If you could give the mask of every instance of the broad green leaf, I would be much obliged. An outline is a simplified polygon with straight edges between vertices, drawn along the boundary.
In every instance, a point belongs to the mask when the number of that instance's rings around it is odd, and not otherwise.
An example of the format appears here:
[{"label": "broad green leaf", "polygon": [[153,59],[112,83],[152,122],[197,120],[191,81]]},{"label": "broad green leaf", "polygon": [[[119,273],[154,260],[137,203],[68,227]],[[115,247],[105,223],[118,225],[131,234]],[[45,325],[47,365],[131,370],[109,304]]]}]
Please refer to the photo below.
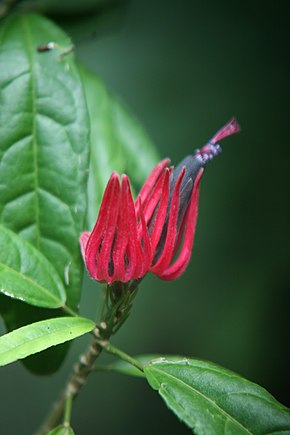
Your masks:
[{"label": "broad green leaf", "polygon": [[47,434],[49,435],[74,435],[74,432],[72,428],[67,426],[63,424],[58,426],[54,429]]},{"label": "broad green leaf", "polygon": [[[68,306],[76,310],[79,302],[83,266],[79,248],[79,236],[83,228],[86,212],[86,184],[88,172],[89,132],[86,104],[78,71],[75,65],[73,53],[65,54],[71,46],[71,42],[64,32],[51,22],[40,15],[14,15],[0,22],[0,28],[0,223],[16,232],[42,252],[55,268],[65,287]],[[28,323],[57,315],[35,308],[11,300],[0,304],[0,308],[7,326],[11,330]],[[33,368],[50,371],[54,365],[46,358],[37,365],[38,354]],[[36,47],[53,41],[55,48],[47,51],[39,52]],[[54,362],[63,358],[57,356],[62,350],[54,349]]]},{"label": "broad green leaf", "polygon": [[[0,219],[2,224],[17,232],[43,252],[55,267],[66,285],[69,306],[75,308],[79,301],[81,274],[81,267],[78,238],[83,228],[86,209],[86,187],[88,163],[88,123],[86,105],[78,72],[75,66],[73,53],[60,57],[71,43],[65,34],[56,26],[45,18],[35,15],[19,15],[3,21],[0,28],[0,135],[1,139],[0,152]],[[44,52],[37,51],[37,47],[52,41],[57,44],[57,48]]]},{"label": "broad green leaf", "polygon": [[43,255],[29,243],[13,232],[0,225],[0,291],[6,295],[40,307],[55,308],[63,306],[65,299],[65,292],[64,287],[57,273],[53,267]]},{"label": "broad green leaf", "polygon": [[278,402],[263,388],[245,379],[230,371],[209,362],[191,359],[184,359],[172,361],[168,360],[156,360],[146,365],[144,371],[148,381],[152,388],[157,391],[171,410],[198,435],[251,434],[259,435],[266,434],[290,433],[290,410]]},{"label": "broad green leaf", "polygon": [[70,317],[60,317],[34,323],[15,330],[0,337],[0,366],[2,366],[36,353],[48,348],[73,339],[91,331],[94,329],[95,325],[91,320],[80,317],[68,318]]},{"label": "broad green leaf", "polygon": [[158,160],[158,156],[156,151],[148,137],[140,125],[116,98],[110,94],[99,77],[80,66],[80,71],[85,89],[91,124],[91,153],[90,170],[88,188],[89,203],[88,214],[88,222],[90,229],[94,225],[104,190],[108,180],[113,171],[117,171],[119,173],[126,172],[134,182],[140,185],[145,179]]}]

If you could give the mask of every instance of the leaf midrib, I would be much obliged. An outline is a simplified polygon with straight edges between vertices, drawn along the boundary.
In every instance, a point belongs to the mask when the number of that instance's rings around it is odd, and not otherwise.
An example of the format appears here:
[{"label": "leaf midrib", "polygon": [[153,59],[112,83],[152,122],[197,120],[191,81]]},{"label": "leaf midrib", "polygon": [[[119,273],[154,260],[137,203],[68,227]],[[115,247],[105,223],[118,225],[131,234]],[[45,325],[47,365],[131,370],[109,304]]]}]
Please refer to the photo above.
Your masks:
[{"label": "leaf midrib", "polygon": [[[179,378],[177,378],[166,372],[155,367],[154,366],[154,370],[155,370],[163,375],[168,376],[166,377],[171,378],[176,382],[178,382],[184,386],[188,389],[192,390],[194,393],[200,396],[207,401],[211,403],[214,407],[218,409],[220,413],[227,417],[229,420],[238,425],[249,434],[253,435],[255,435],[251,432],[245,427],[237,420],[220,407],[215,401],[206,396],[195,388],[190,385],[187,384]],[[159,382],[160,387],[163,384]]]},{"label": "leaf midrib", "polygon": [[[33,338],[26,339],[26,341],[22,341],[21,345],[17,345],[12,348],[6,348],[2,354],[1,352],[1,356],[5,355],[9,357],[9,353],[14,352],[16,347],[19,349],[24,348],[29,344],[36,342],[40,339],[43,339],[46,335],[50,337],[54,336],[56,334],[62,334],[62,333],[67,331],[68,330],[75,329],[81,326],[77,325],[73,325],[71,324],[60,330],[55,330],[51,331],[47,330],[47,334],[41,334]],[[46,326],[45,322],[49,325],[48,321],[40,321],[41,322],[36,322],[35,325],[42,323],[41,327],[42,326]],[[59,318],[57,320],[59,321],[63,320],[67,321],[68,318]],[[22,328],[25,328],[32,325],[27,325]],[[68,339],[64,341],[68,341],[71,339]],[[14,332],[19,331],[20,330],[14,330],[16,331]],[[50,321],[54,319],[49,319]],[[5,334],[4,336],[1,337],[5,337]]]},{"label": "leaf midrib", "polygon": [[39,198],[38,189],[40,186],[39,182],[38,163],[38,144],[36,138],[36,117],[37,113],[36,106],[36,102],[35,75],[33,69],[33,59],[32,42],[31,33],[25,16],[22,16],[22,22],[23,32],[26,38],[27,42],[27,51],[30,64],[31,85],[32,101],[32,106],[31,110],[32,116],[32,139],[33,161],[34,172],[35,202],[35,216],[36,236],[35,245],[38,249],[40,246],[40,228],[39,205]]}]

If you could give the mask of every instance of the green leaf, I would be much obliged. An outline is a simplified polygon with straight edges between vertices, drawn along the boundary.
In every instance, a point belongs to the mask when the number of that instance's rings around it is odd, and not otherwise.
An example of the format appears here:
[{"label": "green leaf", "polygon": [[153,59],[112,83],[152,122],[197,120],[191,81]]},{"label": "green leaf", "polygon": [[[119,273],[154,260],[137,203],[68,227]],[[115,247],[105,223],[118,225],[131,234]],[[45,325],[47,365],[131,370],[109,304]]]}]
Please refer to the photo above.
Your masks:
[{"label": "green leaf", "polygon": [[95,325],[91,320],[80,317],[71,318],[67,317],[55,318],[38,322],[25,326],[6,334],[0,338],[0,366],[5,365],[28,356],[64,342],[71,340],[93,330]]},{"label": "green leaf", "polygon": [[125,172],[138,184],[142,183],[158,160],[158,156],[156,151],[148,137],[138,122],[129,113],[120,102],[109,93],[99,77],[80,66],[80,71],[85,89],[91,124],[91,154],[90,169],[88,187],[89,204],[88,213],[88,222],[90,229],[94,226],[102,196],[108,180],[114,170],[120,173]]},{"label": "green leaf", "polygon": [[[1,139],[0,158],[0,219],[3,224],[16,232],[33,244],[47,257],[56,268],[66,285],[69,306],[75,308],[79,301],[81,274],[81,266],[79,250],[79,235],[83,228],[86,210],[86,187],[88,163],[88,140],[89,136],[87,112],[81,83],[75,63],[73,54],[59,57],[71,44],[67,36],[56,26],[45,18],[35,15],[22,15],[3,21],[0,30],[1,51],[0,56],[0,64],[6,67],[0,69],[1,108],[0,115],[0,135]],[[52,41],[60,47],[44,52],[37,52],[37,46]]]},{"label": "green leaf", "polygon": [[290,433],[290,410],[278,402],[263,388],[245,379],[230,371],[209,362],[191,359],[184,359],[172,361],[168,360],[153,361],[145,366],[144,372],[151,387],[157,391],[171,410],[198,435],[251,434],[259,435],[266,434]]},{"label": "green leaf", "polygon": [[40,307],[55,308],[63,306],[66,297],[63,285],[58,275],[53,267],[43,255],[29,243],[13,232],[0,225],[0,291],[6,295]]},{"label": "green leaf", "polygon": [[74,435],[74,432],[72,428],[64,425],[60,425],[48,433],[48,435]]},{"label": "green leaf", "polygon": [[[1,224],[16,232],[42,252],[55,268],[65,287],[68,306],[76,311],[79,304],[83,265],[80,254],[79,237],[84,225],[87,204],[86,185],[88,173],[89,130],[87,109],[81,81],[75,63],[73,53],[65,54],[71,46],[71,42],[65,33],[50,21],[39,15],[12,15],[0,23],[0,220]],[[8,302],[0,302],[0,309],[8,329],[12,330],[25,324],[59,314],[36,308],[11,300]],[[46,358],[37,364],[39,354],[30,368],[34,370],[49,371],[56,368],[63,358],[62,349],[54,349],[53,363]],[[37,47],[53,41],[55,48],[44,52],[37,51]]]}]

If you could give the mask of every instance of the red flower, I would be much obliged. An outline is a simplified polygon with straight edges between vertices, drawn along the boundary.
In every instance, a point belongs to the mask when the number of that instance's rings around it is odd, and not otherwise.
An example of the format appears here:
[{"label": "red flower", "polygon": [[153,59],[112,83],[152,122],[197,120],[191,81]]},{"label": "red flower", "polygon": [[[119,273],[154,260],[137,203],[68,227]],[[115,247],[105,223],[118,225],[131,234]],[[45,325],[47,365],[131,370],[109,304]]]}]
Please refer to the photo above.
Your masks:
[{"label": "red flower", "polygon": [[194,155],[188,156],[174,169],[168,166],[170,162],[168,158],[160,162],[153,170],[144,184],[135,202],[133,200],[128,177],[123,174],[121,184],[117,173],[113,173],[107,185],[95,227],[91,233],[87,232],[82,233],[80,240],[83,256],[89,273],[95,280],[111,284],[116,281],[125,282],[141,278],[149,271],[155,274],[161,279],[170,280],[177,278],[183,273],[190,259],[194,239],[198,208],[199,184],[205,165],[215,156],[221,152],[218,141],[241,130],[236,120],[232,118],[201,150],[197,150]]}]

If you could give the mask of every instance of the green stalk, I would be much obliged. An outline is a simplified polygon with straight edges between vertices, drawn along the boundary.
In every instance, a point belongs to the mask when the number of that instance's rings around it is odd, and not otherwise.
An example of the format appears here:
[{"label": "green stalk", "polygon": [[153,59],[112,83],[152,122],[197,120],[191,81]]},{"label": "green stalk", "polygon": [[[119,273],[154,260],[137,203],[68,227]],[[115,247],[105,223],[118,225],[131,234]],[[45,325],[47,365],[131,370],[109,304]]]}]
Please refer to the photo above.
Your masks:
[{"label": "green stalk", "polygon": [[64,426],[66,427],[70,427],[71,414],[72,408],[72,402],[73,398],[72,394],[67,394],[65,407],[64,420]]},{"label": "green stalk", "polygon": [[121,350],[113,346],[108,342],[104,345],[103,349],[107,352],[118,357],[124,361],[127,362],[135,367],[139,370],[143,372],[144,370],[143,365],[137,360],[132,357]]}]

